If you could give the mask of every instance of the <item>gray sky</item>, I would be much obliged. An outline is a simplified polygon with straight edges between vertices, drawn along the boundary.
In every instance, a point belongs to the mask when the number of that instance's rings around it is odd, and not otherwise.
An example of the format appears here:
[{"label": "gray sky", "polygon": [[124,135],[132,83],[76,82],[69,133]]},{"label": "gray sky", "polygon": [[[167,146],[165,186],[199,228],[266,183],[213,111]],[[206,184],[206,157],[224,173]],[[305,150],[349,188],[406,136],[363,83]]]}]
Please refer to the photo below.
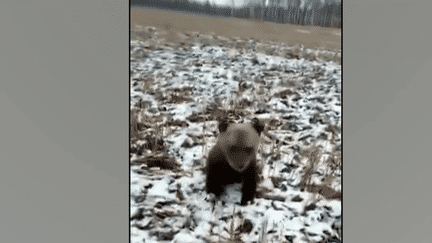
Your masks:
[{"label": "gray sky", "polygon": [[[220,5],[230,5],[232,4],[232,0],[210,0],[210,3]],[[234,5],[237,7],[241,6],[246,2],[248,1],[246,0],[234,0]],[[208,0],[197,0],[195,1],[205,2]]]}]

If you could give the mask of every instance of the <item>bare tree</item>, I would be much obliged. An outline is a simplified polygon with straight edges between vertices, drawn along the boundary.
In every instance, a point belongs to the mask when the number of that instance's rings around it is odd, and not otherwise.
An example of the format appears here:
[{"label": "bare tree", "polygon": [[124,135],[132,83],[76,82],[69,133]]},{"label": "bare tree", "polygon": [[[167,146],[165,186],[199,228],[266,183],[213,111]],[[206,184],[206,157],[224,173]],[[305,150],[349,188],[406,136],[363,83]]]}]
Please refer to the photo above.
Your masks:
[{"label": "bare tree", "polygon": [[300,22],[300,10],[301,0],[295,0],[294,4],[295,14],[294,24],[298,25]]},{"label": "bare tree", "polygon": [[231,11],[231,17],[234,17],[234,0],[232,0]]},{"label": "bare tree", "polygon": [[266,5],[266,0],[262,0],[261,16],[261,19],[264,20],[265,20]]}]

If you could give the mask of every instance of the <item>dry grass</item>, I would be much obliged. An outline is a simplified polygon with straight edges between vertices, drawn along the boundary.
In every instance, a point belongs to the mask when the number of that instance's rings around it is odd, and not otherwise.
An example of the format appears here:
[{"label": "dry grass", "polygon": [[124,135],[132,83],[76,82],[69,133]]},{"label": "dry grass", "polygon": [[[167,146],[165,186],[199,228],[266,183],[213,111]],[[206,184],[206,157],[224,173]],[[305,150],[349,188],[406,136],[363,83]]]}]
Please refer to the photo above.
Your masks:
[{"label": "dry grass", "polygon": [[[341,159],[340,154],[334,151],[325,161],[321,162],[322,155],[321,149],[317,146],[311,146],[311,147],[302,151],[302,156],[307,159],[307,163],[301,172],[302,174],[302,179],[300,183],[300,187],[305,190],[312,193],[317,193],[315,202],[322,198],[329,200],[335,199],[337,200],[341,200],[341,192],[337,191],[331,187],[331,185],[335,178],[335,170],[341,170]],[[323,176],[323,180],[321,184],[317,184],[312,182],[312,175],[316,172],[318,167],[320,163],[326,165],[327,170]]]},{"label": "dry grass", "polygon": [[138,117],[139,109],[134,107],[135,108],[131,108],[130,113],[130,139],[132,143],[136,141],[138,138],[139,133],[138,132]]},{"label": "dry grass", "polygon": [[[340,36],[334,33],[337,29],[317,27],[309,27],[277,24],[239,19],[223,19],[175,13],[167,13],[162,11],[139,9],[131,9],[131,31],[137,31],[141,30],[139,26],[152,26],[165,30],[162,34],[170,42],[180,42],[185,40],[178,32],[189,34],[194,31],[204,34],[212,33],[230,38],[237,37],[245,39],[252,37],[261,40],[283,42],[289,45],[302,44],[306,47],[313,48],[333,48],[340,49]],[[323,162],[333,168],[325,174],[325,180],[322,185],[316,185],[310,182],[312,175],[316,170],[322,154],[318,147],[312,147],[301,155],[309,161],[304,171],[302,184],[308,191],[316,193],[317,197],[332,198],[340,198],[340,193],[336,192],[326,184],[331,184],[335,170],[340,167],[340,154],[335,151],[334,155]],[[243,92],[249,88],[245,86],[240,81],[238,92],[230,98],[233,101],[208,107],[202,116],[186,118],[192,122],[202,122],[214,120],[221,116],[230,116],[236,120],[251,115],[246,113],[243,107],[253,107],[254,111],[258,110],[258,105],[267,103],[263,98],[265,94],[255,95],[250,104],[244,106]],[[167,136],[163,129],[170,127],[168,122],[157,122],[152,118],[143,116],[140,109],[131,109],[131,140],[143,139],[139,127],[141,122],[153,124],[151,131],[163,138]],[[220,235],[219,242],[234,243],[242,242],[238,227],[235,227],[234,218],[237,217],[234,209],[228,229],[224,228],[230,237],[225,238]],[[186,90],[175,90],[169,95],[158,97],[166,102],[174,103],[187,101],[191,98]],[[147,161],[152,161],[149,165],[174,170],[179,167],[172,159],[156,157]],[[286,98],[295,94],[296,86],[295,81],[287,80],[289,89],[283,90],[274,95]],[[155,78],[145,78],[140,89],[145,92],[155,88]],[[263,222],[262,229],[259,236],[259,243],[267,242],[268,227],[267,222]],[[271,151],[274,156],[281,155],[280,144],[273,143]],[[309,55],[309,53],[303,54],[300,48],[294,48],[286,54],[302,56]],[[281,179],[273,175],[276,171],[269,171],[273,183],[276,184]],[[236,48],[245,48],[243,42],[235,42]],[[329,132],[335,133],[335,128],[328,126]],[[300,29],[311,33],[303,33],[296,31]],[[137,121],[139,112],[141,121]],[[207,139],[205,134],[202,139]],[[205,145],[203,149],[207,150]]]},{"label": "dry grass", "polygon": [[328,28],[313,26],[300,26],[288,24],[279,24],[267,22],[253,21],[244,19],[218,18],[202,16],[145,9],[131,8],[131,31],[139,31],[146,26],[152,26],[165,30],[164,37],[171,42],[179,42],[184,40],[177,32],[185,33],[198,32],[202,34],[222,36],[229,38],[239,37],[243,39],[248,39],[252,37],[258,40],[267,41],[283,42],[287,45],[303,45],[308,48],[322,48],[341,49],[341,30],[334,28]]}]

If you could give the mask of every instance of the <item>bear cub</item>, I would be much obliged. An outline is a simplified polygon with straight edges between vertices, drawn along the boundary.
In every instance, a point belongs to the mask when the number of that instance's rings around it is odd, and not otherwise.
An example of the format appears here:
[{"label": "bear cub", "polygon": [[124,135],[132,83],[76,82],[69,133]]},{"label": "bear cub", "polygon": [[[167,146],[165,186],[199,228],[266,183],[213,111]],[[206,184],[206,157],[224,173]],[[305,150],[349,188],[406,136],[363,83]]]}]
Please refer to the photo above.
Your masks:
[{"label": "bear cub", "polygon": [[238,183],[242,183],[242,194],[241,205],[245,205],[249,201],[253,202],[256,194],[257,185],[260,179],[260,169],[257,164],[256,157],[257,151],[260,141],[260,137],[261,133],[264,129],[264,125],[255,117],[251,123],[232,123],[224,118],[220,120],[218,125],[219,133],[216,144],[209,153],[205,169],[206,177],[206,189],[207,193],[213,193],[218,199],[224,193],[227,185]]}]

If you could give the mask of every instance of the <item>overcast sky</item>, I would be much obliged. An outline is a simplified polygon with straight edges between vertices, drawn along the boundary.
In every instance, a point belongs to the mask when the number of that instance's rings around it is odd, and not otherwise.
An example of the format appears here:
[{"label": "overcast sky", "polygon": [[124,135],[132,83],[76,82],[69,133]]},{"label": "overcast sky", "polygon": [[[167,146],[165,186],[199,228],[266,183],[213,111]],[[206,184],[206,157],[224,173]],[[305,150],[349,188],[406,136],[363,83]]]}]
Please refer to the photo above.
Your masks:
[{"label": "overcast sky", "polygon": [[[210,0],[211,5],[212,4],[221,5],[230,5],[232,4],[232,0]],[[246,2],[248,2],[248,0],[234,0],[234,4],[236,7],[241,6]],[[202,2],[204,3],[208,1],[206,0],[193,0],[198,2]]]}]

